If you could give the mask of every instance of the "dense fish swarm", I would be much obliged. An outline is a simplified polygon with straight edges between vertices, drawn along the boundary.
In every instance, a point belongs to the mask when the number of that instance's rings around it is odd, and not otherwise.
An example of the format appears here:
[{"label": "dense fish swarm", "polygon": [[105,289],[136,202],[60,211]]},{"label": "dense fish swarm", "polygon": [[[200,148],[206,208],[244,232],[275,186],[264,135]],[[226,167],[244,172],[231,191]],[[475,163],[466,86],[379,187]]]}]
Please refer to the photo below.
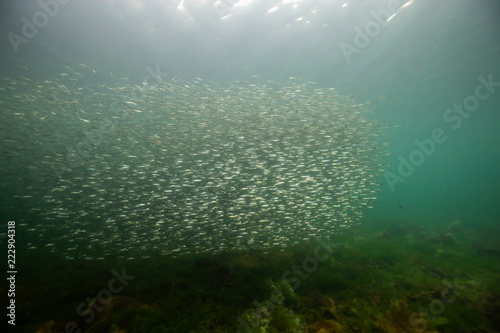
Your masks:
[{"label": "dense fish swarm", "polygon": [[365,108],[331,89],[317,88],[313,82],[303,83],[293,78],[282,84],[275,82],[235,82],[223,87],[197,79],[192,82],[174,81],[135,85],[121,79],[110,85],[94,84],[89,77],[69,68],[68,72],[46,81],[35,82],[27,78],[2,80],[0,90],[2,115],[1,134],[5,202],[18,212],[22,225],[31,232],[29,248],[47,247],[67,258],[140,257],[153,253],[174,254],[290,246],[320,236],[333,235],[358,220],[365,209],[371,207],[376,199],[379,178],[385,163],[384,125],[367,118]]}]

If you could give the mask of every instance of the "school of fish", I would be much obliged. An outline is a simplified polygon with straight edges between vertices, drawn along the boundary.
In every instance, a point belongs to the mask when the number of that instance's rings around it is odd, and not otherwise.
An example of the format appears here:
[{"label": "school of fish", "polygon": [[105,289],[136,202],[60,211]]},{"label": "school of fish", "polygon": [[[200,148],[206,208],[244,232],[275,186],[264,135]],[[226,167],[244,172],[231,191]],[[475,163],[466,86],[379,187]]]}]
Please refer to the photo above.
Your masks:
[{"label": "school of fish", "polygon": [[42,247],[69,259],[146,258],[153,254],[216,253],[228,251],[287,247],[322,236],[333,235],[359,221],[364,211],[374,205],[387,156],[387,125],[369,118],[366,106],[338,94],[335,89],[319,87],[314,83],[291,78],[285,82],[261,82],[258,77],[222,85],[197,79],[187,82],[175,79],[136,85],[125,79],[107,78],[106,83],[97,83],[95,71],[82,63],[48,80],[36,80],[25,77],[1,79],[0,84],[2,162],[1,166],[3,213],[17,213],[6,218],[18,220],[28,235],[26,239],[28,249],[34,251]]}]

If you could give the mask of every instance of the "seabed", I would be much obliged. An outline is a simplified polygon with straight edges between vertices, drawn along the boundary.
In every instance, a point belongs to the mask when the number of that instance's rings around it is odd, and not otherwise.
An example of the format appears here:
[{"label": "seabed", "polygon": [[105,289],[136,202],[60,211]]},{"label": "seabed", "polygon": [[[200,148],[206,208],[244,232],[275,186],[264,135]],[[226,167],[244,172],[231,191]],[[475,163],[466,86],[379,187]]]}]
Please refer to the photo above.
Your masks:
[{"label": "seabed", "polygon": [[[19,275],[16,296],[16,328],[28,332],[75,332],[110,333],[143,332],[153,333],[168,332],[355,332],[425,333],[436,332],[500,332],[500,241],[493,236],[499,234],[495,227],[471,230],[463,223],[456,221],[440,229],[432,230],[406,222],[358,225],[345,232],[327,248],[314,241],[301,247],[214,255],[187,255],[176,258],[151,255],[148,259],[125,260],[121,259],[86,262],[76,261],[56,261],[51,257],[34,258],[29,268]],[[117,275],[124,272],[130,278],[120,285]]]}]

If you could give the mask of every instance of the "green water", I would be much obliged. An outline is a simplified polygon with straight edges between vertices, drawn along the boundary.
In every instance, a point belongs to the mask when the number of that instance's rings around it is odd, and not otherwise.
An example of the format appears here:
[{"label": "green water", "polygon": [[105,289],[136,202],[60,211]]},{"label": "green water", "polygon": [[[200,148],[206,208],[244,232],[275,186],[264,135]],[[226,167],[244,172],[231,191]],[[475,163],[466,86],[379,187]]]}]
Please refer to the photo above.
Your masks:
[{"label": "green water", "polygon": [[[15,283],[2,283],[5,326],[11,332],[500,332],[500,246],[499,237],[500,157],[499,117],[500,93],[500,7],[496,1],[369,1],[340,3],[324,1],[85,1],[45,1],[37,2],[4,1],[1,5],[0,90],[0,212],[1,220],[0,241],[5,252],[15,249],[15,263],[5,260],[5,281],[15,275]],[[5,308],[15,300],[15,310]]]}]

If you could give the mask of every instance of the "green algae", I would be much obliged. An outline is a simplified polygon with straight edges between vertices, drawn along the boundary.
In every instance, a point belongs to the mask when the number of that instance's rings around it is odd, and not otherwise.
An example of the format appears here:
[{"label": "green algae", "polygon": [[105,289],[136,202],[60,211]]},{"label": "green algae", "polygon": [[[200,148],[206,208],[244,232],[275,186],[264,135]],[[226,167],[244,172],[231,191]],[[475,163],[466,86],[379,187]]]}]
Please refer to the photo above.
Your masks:
[{"label": "green algae", "polygon": [[[293,272],[308,258],[313,258],[318,244],[314,242],[285,251],[269,250],[265,252],[237,252],[214,256],[187,256],[180,258],[151,257],[147,260],[116,261],[111,264],[113,268],[125,267],[135,277],[126,288],[98,313],[92,322],[86,324],[74,309],[87,297],[93,297],[113,277],[109,272],[110,262],[100,262],[94,266],[84,263],[62,263],[65,272],[50,278],[37,275],[38,284],[47,288],[32,289],[20,284],[20,319],[34,314],[35,323],[23,326],[24,331],[59,332],[68,321],[75,321],[84,332],[105,333],[146,332],[237,332],[239,327],[241,332],[387,332],[403,328],[410,332],[425,326],[426,331],[451,332],[476,328],[487,330],[498,330],[496,316],[500,311],[500,260],[488,249],[489,256],[477,248],[478,241],[457,227],[452,237],[453,241],[443,241],[443,232],[403,225],[390,225],[381,232],[361,234],[359,227],[357,237],[345,236],[346,242],[339,241],[331,250],[327,259],[320,261],[308,271]],[[36,267],[39,271],[56,271],[53,263],[41,260]],[[46,308],[62,309],[58,311],[43,311]]]}]

